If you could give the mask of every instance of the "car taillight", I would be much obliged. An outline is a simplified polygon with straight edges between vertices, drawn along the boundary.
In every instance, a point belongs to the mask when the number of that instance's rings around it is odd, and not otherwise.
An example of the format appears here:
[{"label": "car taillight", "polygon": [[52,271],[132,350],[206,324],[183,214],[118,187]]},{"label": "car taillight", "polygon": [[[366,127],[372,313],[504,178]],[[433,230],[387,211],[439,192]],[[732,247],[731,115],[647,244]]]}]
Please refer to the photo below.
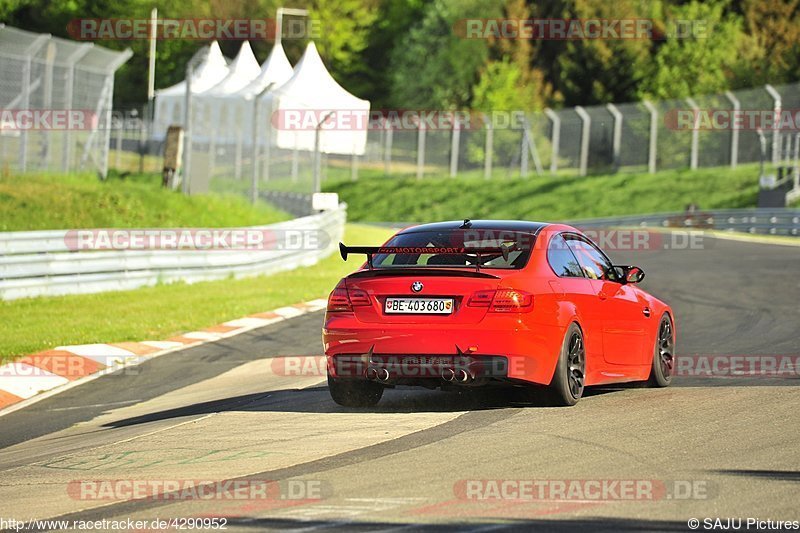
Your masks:
[{"label": "car taillight", "polygon": [[365,306],[370,305],[370,300],[367,292],[363,290],[359,289],[348,289],[349,298],[352,306]]},{"label": "car taillight", "polygon": [[501,289],[496,292],[490,311],[503,312],[519,312],[530,311],[533,307],[533,295],[521,290],[511,289]]},{"label": "car taillight", "polygon": [[524,291],[513,289],[501,289],[497,290],[487,290],[475,292],[470,298],[467,305],[473,307],[489,307],[489,312],[526,312],[532,310],[533,306],[533,295]]},{"label": "car taillight", "polygon": [[468,302],[468,306],[477,307],[488,307],[491,303],[495,295],[495,290],[476,291],[470,298]]},{"label": "car taillight", "polygon": [[360,289],[347,289],[342,280],[334,289],[328,297],[327,311],[331,312],[352,311],[352,306],[365,306],[370,305],[370,300],[367,292]]}]

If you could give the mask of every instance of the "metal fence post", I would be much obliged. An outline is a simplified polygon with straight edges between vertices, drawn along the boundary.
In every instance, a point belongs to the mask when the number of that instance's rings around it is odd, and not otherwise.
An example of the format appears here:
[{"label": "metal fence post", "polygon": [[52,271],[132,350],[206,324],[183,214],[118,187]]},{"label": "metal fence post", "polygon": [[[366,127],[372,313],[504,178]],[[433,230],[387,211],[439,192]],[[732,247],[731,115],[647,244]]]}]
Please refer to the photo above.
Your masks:
[{"label": "metal fence post", "polygon": [[387,121],[387,125],[385,137],[384,160],[384,174],[389,175],[391,171],[391,158],[393,135],[393,130],[390,124]]},{"label": "metal fence post", "polygon": [[582,120],[581,134],[579,164],[579,176],[586,176],[588,167],[588,156],[590,136],[591,118],[582,106],[575,106],[575,111]]},{"label": "metal fence post", "polygon": [[315,130],[315,134],[314,155],[313,160],[314,164],[313,173],[313,192],[316,193],[321,192],[321,183],[322,179],[321,172],[321,161],[322,157],[321,148],[321,129],[324,124],[331,116],[335,114],[335,111],[329,111],[320,121]]},{"label": "metal fence post", "polygon": [[483,114],[483,118],[485,122],[486,134],[484,152],[484,178],[489,179],[492,177],[493,154],[493,127],[491,121],[486,114]]},{"label": "metal fence post", "polygon": [[235,140],[234,165],[234,176],[237,181],[242,179],[242,172],[243,146],[244,142],[242,129],[237,127],[236,132]]},{"label": "metal fence post", "polygon": [[270,180],[272,147],[272,126],[271,121],[267,121],[267,129],[265,137],[264,155],[264,159],[262,175],[262,179],[266,182]]},{"label": "metal fence post", "polygon": [[[94,45],[90,43],[84,43],[65,60],[68,66],[66,75],[64,104],[66,109],[73,109],[74,90],[75,72],[76,66],[80,59],[86,55]],[[70,129],[65,129],[63,137],[62,158],[62,172],[68,172],[70,167],[70,163],[72,151],[72,133]]]},{"label": "metal fence post", "polygon": [[[53,105],[52,101],[53,91],[53,78],[54,62],[57,51],[55,43],[49,40],[45,57],[44,90],[43,109],[51,109]],[[40,167],[50,169],[49,161],[51,152],[50,148],[52,140],[52,131],[47,130],[43,132],[44,136],[44,145],[42,153]]]},{"label": "metal fence post", "polygon": [[655,106],[650,102],[645,99],[642,103],[649,112],[650,116],[649,146],[648,155],[648,173],[656,173],[657,144],[658,112]]},{"label": "metal fence post", "polygon": [[[739,132],[738,128],[732,128],[731,133],[731,143],[730,148],[731,152],[730,157],[730,164],[731,168],[736,168],[738,163]],[[726,91],[725,95],[729,102],[731,103],[734,116],[737,115],[741,108],[740,102],[731,91]]]},{"label": "metal fence post", "polygon": [[[764,88],[773,100],[773,108],[776,121],[780,118],[782,107],[782,99],[780,94],[776,91],[772,85],[766,84]],[[772,163],[777,165],[779,163],[780,155],[780,129],[777,127],[773,127],[772,136]]]},{"label": "metal fence post", "polygon": [[416,170],[416,179],[422,179],[424,172],[426,144],[426,129],[424,121],[420,119],[418,125],[418,136]]},{"label": "metal fence post", "polygon": [[[32,69],[33,57],[50,38],[50,34],[43,34],[36,38],[25,51],[25,60],[23,68],[22,93],[21,109],[27,110],[30,106],[30,96],[32,80]],[[20,135],[20,168],[21,172],[26,172],[27,168],[28,134],[27,128],[22,128]]]},{"label": "metal fence post", "polygon": [[270,169],[269,167],[272,163],[272,127],[271,125],[267,131],[267,141],[264,145],[264,169],[261,173],[261,179],[265,181],[269,181],[269,177]]},{"label": "metal fence post", "polygon": [[460,139],[460,123],[458,114],[455,114],[453,119],[451,131],[450,169],[450,177],[457,177]]},{"label": "metal fence post", "polygon": [[185,113],[184,123],[185,127],[184,132],[183,167],[182,171],[181,188],[183,194],[188,194],[190,190],[189,185],[191,166],[192,136],[192,100],[191,83],[194,69],[192,60],[187,64],[186,73]]},{"label": "metal fence post", "polygon": [[621,166],[621,140],[623,119],[623,115],[615,105],[610,103],[605,106],[612,116],[614,122],[612,138],[612,167],[614,172],[618,172]]},{"label": "metal fence post", "polygon": [[123,127],[125,123],[124,115],[122,120],[119,124],[120,127],[117,129],[115,143],[115,167],[118,172],[121,168],[121,155],[122,145]]},{"label": "metal fence post", "polygon": [[559,147],[560,139],[560,131],[561,121],[559,116],[551,108],[545,108],[544,112],[551,121],[552,123],[551,140],[551,150],[552,152],[551,157],[550,170],[551,174],[556,175],[558,168]]},{"label": "metal fence post", "polygon": [[253,108],[252,141],[252,157],[251,180],[250,195],[251,203],[255,204],[258,197],[259,162],[259,141],[261,136],[260,129],[261,122],[260,119],[261,97],[273,87],[274,83],[270,83],[254,97]]},{"label": "metal fence post", "polygon": [[[698,166],[699,135],[699,129],[695,123],[691,133],[690,163],[690,169],[696,170]],[[686,102],[694,112],[694,116],[697,117],[699,112],[699,107],[692,97],[690,97],[685,100]]]},{"label": "metal fence post", "polygon": [[152,98],[144,107],[142,111],[142,119],[139,129],[139,159],[138,168],[140,173],[144,173],[145,169],[145,157],[148,150],[148,142],[149,138],[148,129],[148,124],[152,124],[153,111],[149,109],[153,103]]},{"label": "metal fence post", "polygon": [[[28,109],[30,100],[29,95],[31,82],[32,54],[26,56],[23,68],[22,93],[22,100],[21,105],[22,109]],[[27,149],[28,133],[27,128],[22,128],[19,138],[19,164],[21,172],[26,172],[27,166]]]},{"label": "metal fence post", "polygon": [[210,135],[208,146],[209,158],[209,178],[213,179],[215,172],[216,163],[217,147],[217,138],[216,134],[212,134],[214,135]]},{"label": "metal fence post", "polygon": [[796,133],[794,138],[793,171],[794,180],[793,188],[800,191],[800,133]]},{"label": "metal fence post", "polygon": [[521,141],[520,152],[520,177],[527,177],[529,172],[529,160],[528,162],[529,155],[528,140],[527,138],[528,134],[528,130],[525,124],[523,124],[523,133]]},{"label": "metal fence post", "polygon": [[105,121],[105,129],[103,143],[100,148],[102,153],[101,160],[101,167],[100,172],[102,181],[108,178],[108,154],[110,146],[111,136],[112,113],[113,103],[114,79],[115,79],[113,70],[106,74],[105,85],[108,88],[104,92],[106,98]]}]

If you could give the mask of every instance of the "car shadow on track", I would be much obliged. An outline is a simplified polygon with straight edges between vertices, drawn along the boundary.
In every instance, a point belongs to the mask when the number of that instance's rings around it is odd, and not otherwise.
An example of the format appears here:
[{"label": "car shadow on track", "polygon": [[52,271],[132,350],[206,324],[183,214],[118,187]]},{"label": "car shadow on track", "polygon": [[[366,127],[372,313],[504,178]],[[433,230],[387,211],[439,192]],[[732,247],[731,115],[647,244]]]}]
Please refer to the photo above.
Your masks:
[{"label": "car shadow on track", "polygon": [[780,470],[761,470],[745,469],[741,470],[737,469],[733,470],[711,470],[716,474],[765,479],[773,481],[783,481],[800,482],[800,472],[796,471]]},{"label": "car shadow on track", "polygon": [[407,523],[316,520],[300,520],[277,518],[233,517],[228,519],[227,526],[236,529],[251,529],[257,531],[274,531],[292,529],[338,531],[358,532],[408,530],[421,532],[480,531],[488,530],[497,531],[538,531],[560,533],[571,533],[577,531],[605,532],[650,531],[666,532],[673,531],[687,531],[686,520],[672,521],[637,519],[594,517],[552,520],[540,519],[527,520],[519,519],[506,519],[501,522],[489,522],[485,521],[469,523],[465,522],[433,524],[415,523]]},{"label": "car shadow on track", "polygon": [[[414,413],[457,412],[513,408],[548,408],[553,406],[544,396],[536,391],[507,388],[503,389],[469,390],[454,392],[433,391],[407,388],[388,389],[378,406],[367,408],[348,408],[337,405],[331,400],[326,385],[302,389],[282,389],[198,403],[106,423],[103,427],[119,428],[157,421],[222,412],[255,412],[334,413]],[[592,397],[623,390],[619,388],[600,387],[586,390],[582,401],[591,401]]]}]

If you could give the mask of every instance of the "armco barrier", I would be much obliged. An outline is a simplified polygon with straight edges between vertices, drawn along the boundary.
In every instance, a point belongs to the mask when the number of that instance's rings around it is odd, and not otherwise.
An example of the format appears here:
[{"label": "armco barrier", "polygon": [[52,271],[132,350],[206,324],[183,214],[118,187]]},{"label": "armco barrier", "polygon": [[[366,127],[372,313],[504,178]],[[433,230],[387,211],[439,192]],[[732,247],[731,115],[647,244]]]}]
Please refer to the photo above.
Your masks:
[{"label": "armco barrier", "polygon": [[791,236],[800,236],[800,209],[774,208],[753,208],[751,209],[735,209],[666,213],[650,215],[637,215],[572,221],[570,224],[580,228],[590,228],[627,226],[661,228],[701,229],[759,234]]},{"label": "armco barrier", "polygon": [[315,263],[334,252],[343,235],[346,218],[346,204],[341,204],[338,209],[275,224],[248,228],[270,231],[318,230],[325,232],[324,246],[312,249],[254,250],[136,250],[110,251],[73,251],[67,244],[67,230],[0,233],[0,299],[7,300],[29,297],[100,292],[131,289],[176,281],[193,282],[273,273]]}]

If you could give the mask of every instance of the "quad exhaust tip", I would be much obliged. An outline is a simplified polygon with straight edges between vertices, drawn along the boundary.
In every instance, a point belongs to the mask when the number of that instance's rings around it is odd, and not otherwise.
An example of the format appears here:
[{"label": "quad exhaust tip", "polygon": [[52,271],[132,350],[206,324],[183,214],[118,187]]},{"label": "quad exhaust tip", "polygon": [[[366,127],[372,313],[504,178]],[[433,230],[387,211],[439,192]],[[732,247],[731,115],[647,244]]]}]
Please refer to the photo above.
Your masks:
[{"label": "quad exhaust tip", "polygon": [[470,373],[463,369],[458,369],[455,373],[455,380],[461,383],[465,383],[471,381],[472,377]]},{"label": "quad exhaust tip", "polygon": [[451,382],[455,379],[455,371],[451,368],[445,368],[442,372],[442,376],[441,376],[444,381]]},{"label": "quad exhaust tip", "polygon": [[390,379],[390,373],[388,369],[374,366],[369,366],[366,371],[366,377],[368,380],[381,382],[382,383],[387,383]]}]

